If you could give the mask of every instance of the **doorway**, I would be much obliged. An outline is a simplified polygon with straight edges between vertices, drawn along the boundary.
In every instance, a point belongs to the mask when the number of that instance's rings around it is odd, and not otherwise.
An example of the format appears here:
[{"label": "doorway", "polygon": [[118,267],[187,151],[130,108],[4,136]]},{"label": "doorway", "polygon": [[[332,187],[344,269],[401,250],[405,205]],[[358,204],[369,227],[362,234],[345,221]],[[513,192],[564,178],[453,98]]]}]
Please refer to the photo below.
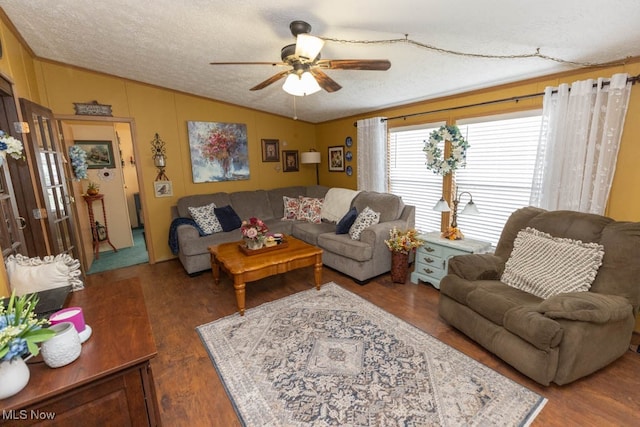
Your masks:
[{"label": "doorway", "polygon": [[[149,263],[149,257],[145,238],[139,178],[132,120],[113,118],[65,116],[58,118],[58,127],[66,150],[75,145],[81,146],[89,154],[87,179],[75,180],[72,184],[72,194],[76,202],[75,206],[81,245],[81,261],[86,267],[87,274],[91,274],[142,263]],[[96,199],[86,197],[86,191],[90,182],[98,184],[100,196]],[[92,156],[94,148],[100,150],[100,156]],[[90,219],[89,205],[94,222]],[[104,240],[105,232],[109,240]]]}]

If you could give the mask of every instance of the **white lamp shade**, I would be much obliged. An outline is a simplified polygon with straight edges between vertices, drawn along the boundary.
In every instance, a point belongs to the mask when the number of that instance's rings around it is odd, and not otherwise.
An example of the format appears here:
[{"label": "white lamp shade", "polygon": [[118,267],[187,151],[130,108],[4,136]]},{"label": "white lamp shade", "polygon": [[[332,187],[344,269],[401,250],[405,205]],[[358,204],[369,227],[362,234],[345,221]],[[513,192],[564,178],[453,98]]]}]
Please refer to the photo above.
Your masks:
[{"label": "white lamp shade", "polygon": [[445,198],[441,198],[436,204],[433,208],[434,211],[444,212],[448,212],[451,210],[448,204],[444,199]]},{"label": "white lamp shade", "polygon": [[305,72],[300,76],[294,73],[290,74],[283,85],[283,90],[288,93],[295,96],[303,96],[315,93],[321,90],[321,88],[313,76],[310,72]]},{"label": "white lamp shade", "polygon": [[297,37],[296,44],[295,55],[300,58],[305,59],[309,61],[313,61],[317,57],[321,50],[325,42],[321,39],[317,37],[306,34],[299,34]]},{"label": "white lamp shade", "polygon": [[480,213],[476,205],[473,201],[470,201],[465,207],[462,211],[461,214],[466,215],[479,215]]},{"label": "white lamp shade", "polygon": [[305,152],[301,153],[301,163],[304,164],[317,164],[321,163],[321,153],[316,151],[311,151],[309,152]]}]

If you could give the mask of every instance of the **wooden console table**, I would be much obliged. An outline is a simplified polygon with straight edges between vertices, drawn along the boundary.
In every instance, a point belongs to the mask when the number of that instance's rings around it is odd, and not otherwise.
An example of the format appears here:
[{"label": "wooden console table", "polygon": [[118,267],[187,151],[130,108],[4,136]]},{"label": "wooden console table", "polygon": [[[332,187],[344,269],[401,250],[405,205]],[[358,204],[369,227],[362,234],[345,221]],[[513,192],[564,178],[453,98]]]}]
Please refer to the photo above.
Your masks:
[{"label": "wooden console table", "polygon": [[122,281],[91,286],[72,294],[69,306],[82,306],[86,323],[92,327],[93,333],[83,345],[80,357],[69,365],[54,369],[47,367],[39,356],[27,362],[30,369],[30,380],[26,387],[16,395],[0,401],[0,425],[34,425],[44,422],[33,415],[46,416],[56,415],[52,421],[47,421],[46,426],[91,425],[161,426],[150,360],[157,354],[140,284],[138,278],[130,278]]},{"label": "wooden console table", "polygon": [[[99,260],[99,247],[101,242],[107,242],[113,249],[115,253],[117,250],[111,242],[109,237],[106,213],[104,202],[104,195],[99,194],[94,196],[86,195],[82,195],[87,204],[89,219],[91,225],[93,238],[93,247],[95,258]],[[97,226],[93,209],[93,202],[100,201],[102,205],[103,218],[105,233],[106,234],[105,238],[101,240],[98,233]]]}]

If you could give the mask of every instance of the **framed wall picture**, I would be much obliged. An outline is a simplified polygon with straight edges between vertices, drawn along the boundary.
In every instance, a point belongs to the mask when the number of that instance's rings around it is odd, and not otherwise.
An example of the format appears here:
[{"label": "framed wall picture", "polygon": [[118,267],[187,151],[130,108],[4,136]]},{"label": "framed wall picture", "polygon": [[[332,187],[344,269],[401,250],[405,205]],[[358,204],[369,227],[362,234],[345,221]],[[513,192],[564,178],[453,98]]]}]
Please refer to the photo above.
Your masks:
[{"label": "framed wall picture", "polygon": [[299,163],[298,150],[283,150],[283,171],[288,172],[299,171]]},{"label": "framed wall picture", "polygon": [[172,183],[171,181],[155,181],[154,184],[154,191],[155,197],[169,197],[173,196]]},{"label": "framed wall picture", "polygon": [[193,183],[216,182],[242,180],[248,180],[250,176],[247,134],[247,124],[239,123],[205,122],[187,121],[188,137],[192,168]]},{"label": "framed wall picture", "polygon": [[262,139],[262,162],[280,162],[279,145],[279,140],[275,139]]},{"label": "framed wall picture", "polygon": [[345,167],[344,146],[332,146],[328,148],[328,165],[329,171],[334,172],[345,172]]},{"label": "framed wall picture", "polygon": [[77,140],[73,143],[86,151],[87,156],[86,160],[88,169],[115,168],[115,163],[112,142],[108,140],[102,141],[85,141]]}]

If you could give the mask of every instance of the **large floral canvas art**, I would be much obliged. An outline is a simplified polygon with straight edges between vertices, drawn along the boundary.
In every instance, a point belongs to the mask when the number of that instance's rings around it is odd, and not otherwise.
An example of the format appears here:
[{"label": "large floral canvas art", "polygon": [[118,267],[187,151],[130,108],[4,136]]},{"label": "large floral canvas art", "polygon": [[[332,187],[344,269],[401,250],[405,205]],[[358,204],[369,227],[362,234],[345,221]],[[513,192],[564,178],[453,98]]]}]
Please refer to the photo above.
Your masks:
[{"label": "large floral canvas art", "polygon": [[193,179],[194,183],[213,182],[250,179],[249,165],[246,124],[187,121]]}]

